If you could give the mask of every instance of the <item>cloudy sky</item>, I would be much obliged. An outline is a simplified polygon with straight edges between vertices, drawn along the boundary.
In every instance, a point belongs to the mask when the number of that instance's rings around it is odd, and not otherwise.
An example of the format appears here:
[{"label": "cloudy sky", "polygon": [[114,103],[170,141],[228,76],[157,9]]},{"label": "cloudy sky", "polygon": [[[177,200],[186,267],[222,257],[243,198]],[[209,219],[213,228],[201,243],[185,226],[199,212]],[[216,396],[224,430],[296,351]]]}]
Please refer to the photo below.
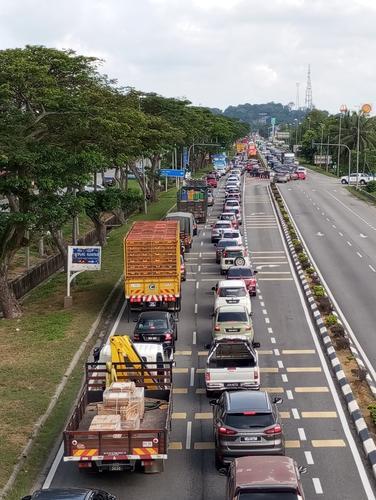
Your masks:
[{"label": "cloudy sky", "polygon": [[0,0],[0,49],[35,44],[61,48],[71,48],[86,55],[95,55],[104,59],[103,71],[121,83],[145,91],[154,91],[167,96],[185,96],[194,103],[221,108],[246,102],[261,103],[272,101],[286,103],[296,100],[296,82],[300,82],[300,103],[304,104],[307,68],[311,63],[313,99],[315,106],[335,113],[342,103],[353,109],[365,102],[376,103],[376,0]]}]

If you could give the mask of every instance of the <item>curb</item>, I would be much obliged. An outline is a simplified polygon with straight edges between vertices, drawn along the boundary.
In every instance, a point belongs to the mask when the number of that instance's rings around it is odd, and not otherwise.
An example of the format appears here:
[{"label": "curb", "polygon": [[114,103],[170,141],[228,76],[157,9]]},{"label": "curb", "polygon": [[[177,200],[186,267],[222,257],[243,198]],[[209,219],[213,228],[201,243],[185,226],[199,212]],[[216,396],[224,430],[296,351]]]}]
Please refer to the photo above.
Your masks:
[{"label": "curb", "polygon": [[[340,387],[345,400],[347,408],[363,447],[364,451],[371,466],[374,478],[376,478],[376,445],[370,433],[366,422],[363,417],[355,397],[335,351],[332,341],[309,286],[293,245],[285,222],[281,214],[273,192],[269,185],[269,191],[280,222],[285,239],[296,270],[307,302],[314,320],[316,328],[324,346],[332,368]],[[352,344],[350,338],[350,349],[360,368],[365,369],[364,363],[360,358],[358,352]],[[367,373],[366,379],[373,395],[376,396],[376,388],[369,374]],[[296,227],[294,221],[290,220],[294,227]],[[303,241],[302,246],[304,247]]]}]

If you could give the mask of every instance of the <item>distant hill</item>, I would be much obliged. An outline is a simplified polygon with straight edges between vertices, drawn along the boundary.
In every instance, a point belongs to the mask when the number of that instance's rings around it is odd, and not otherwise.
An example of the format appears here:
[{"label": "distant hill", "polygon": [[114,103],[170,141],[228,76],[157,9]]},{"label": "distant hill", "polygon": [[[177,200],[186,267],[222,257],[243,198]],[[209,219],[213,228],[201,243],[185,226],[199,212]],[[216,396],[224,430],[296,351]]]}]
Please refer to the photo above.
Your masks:
[{"label": "distant hill", "polygon": [[[251,124],[253,130],[258,129],[261,131],[271,125],[271,118],[276,118],[276,125],[283,124],[294,124],[294,120],[302,121],[307,113],[307,110],[295,110],[291,109],[291,106],[273,102],[270,102],[265,104],[249,104],[249,103],[232,106],[227,107],[222,113],[226,116],[238,119]],[[221,111],[217,108],[211,109],[214,114],[219,114]]]}]

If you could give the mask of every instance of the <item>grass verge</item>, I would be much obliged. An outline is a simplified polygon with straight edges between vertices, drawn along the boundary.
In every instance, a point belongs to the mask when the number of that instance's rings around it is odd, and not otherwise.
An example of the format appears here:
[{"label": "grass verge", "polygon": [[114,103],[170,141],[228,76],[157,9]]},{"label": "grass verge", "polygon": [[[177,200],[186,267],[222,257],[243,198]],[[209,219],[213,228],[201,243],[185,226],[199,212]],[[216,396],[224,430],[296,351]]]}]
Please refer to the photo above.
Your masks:
[{"label": "grass verge", "polygon": [[[66,278],[64,273],[59,273],[30,293],[23,304],[24,314],[22,318],[17,320],[1,320],[0,325],[0,347],[2,354],[2,360],[0,368],[0,464],[0,488],[4,487],[22,450],[26,443],[37,419],[44,413],[55,390],[76,351],[87,334],[106,298],[121,274],[123,268],[122,239],[131,222],[144,219],[151,220],[160,219],[176,202],[176,189],[171,189],[165,193],[161,193],[159,201],[148,206],[148,215],[140,214],[132,217],[127,224],[109,233],[108,244],[103,251],[101,271],[84,273],[78,276],[73,291],[73,307],[67,311],[63,307],[63,298],[65,294]],[[14,499],[28,493],[62,428],[78,390],[83,374],[82,365],[85,360],[84,355],[64,391],[50,418],[36,439],[31,453],[25,463],[23,469],[16,482],[17,484],[7,498]]]},{"label": "grass verge", "polygon": [[376,192],[375,195],[374,195],[365,191],[361,189],[357,189],[353,186],[346,186],[346,189],[353,195],[359,199],[360,199],[373,205],[376,205]]},{"label": "grass verge", "polygon": [[334,174],[331,172],[327,171],[324,169],[320,167],[316,166],[306,163],[303,161],[299,160],[302,165],[307,168],[315,172],[334,178],[338,178],[336,174]]}]

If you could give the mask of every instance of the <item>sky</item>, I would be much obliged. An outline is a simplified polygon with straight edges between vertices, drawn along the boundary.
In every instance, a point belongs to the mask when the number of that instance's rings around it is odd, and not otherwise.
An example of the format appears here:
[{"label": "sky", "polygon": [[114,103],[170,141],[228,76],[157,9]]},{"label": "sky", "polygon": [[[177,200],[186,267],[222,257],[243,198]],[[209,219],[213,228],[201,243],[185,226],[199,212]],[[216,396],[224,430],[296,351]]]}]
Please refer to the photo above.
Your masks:
[{"label": "sky", "polygon": [[224,109],[228,106],[245,103],[296,102],[296,83],[299,82],[300,105],[304,105],[308,63],[311,67],[313,102],[315,107],[337,113],[342,104],[354,110],[364,103],[376,104],[376,67],[374,55],[376,51],[376,0],[0,0],[0,49],[22,47],[28,44],[73,49],[81,54],[96,56],[104,60],[100,70],[118,80],[119,84],[147,92],[153,91],[168,97],[186,97],[195,104]]}]

